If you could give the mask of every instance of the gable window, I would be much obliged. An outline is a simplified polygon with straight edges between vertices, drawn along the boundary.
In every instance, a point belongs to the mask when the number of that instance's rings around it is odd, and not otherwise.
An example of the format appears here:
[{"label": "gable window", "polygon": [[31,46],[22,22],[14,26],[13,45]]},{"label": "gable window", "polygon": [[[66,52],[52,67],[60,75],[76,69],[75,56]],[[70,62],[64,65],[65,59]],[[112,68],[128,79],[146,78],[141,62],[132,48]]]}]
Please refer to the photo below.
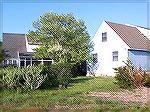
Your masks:
[{"label": "gable window", "polygon": [[93,54],[92,58],[93,56],[93,63],[97,63],[98,61],[98,54],[96,53],[94,54]]},{"label": "gable window", "polygon": [[113,61],[118,61],[118,51],[114,51],[113,53],[112,51],[112,57]]},{"label": "gable window", "polygon": [[102,42],[107,42],[107,32],[103,32],[105,33],[102,33]]}]

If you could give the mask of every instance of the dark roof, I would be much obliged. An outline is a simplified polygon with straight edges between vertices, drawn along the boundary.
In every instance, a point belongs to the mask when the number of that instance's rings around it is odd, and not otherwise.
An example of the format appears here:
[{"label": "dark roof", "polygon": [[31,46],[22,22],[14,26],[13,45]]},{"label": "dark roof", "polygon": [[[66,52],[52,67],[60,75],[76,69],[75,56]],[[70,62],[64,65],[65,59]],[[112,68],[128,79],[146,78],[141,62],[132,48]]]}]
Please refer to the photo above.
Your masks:
[{"label": "dark roof", "polygon": [[3,48],[8,51],[10,52],[11,57],[16,58],[17,57],[17,53],[18,51],[24,53],[28,52],[27,51],[26,47],[26,43],[25,34],[21,34],[9,33],[3,33]]},{"label": "dark roof", "polygon": [[146,37],[135,27],[121,24],[109,22],[108,21],[104,21],[120,36],[120,37],[131,49],[135,49],[146,50],[150,50],[150,40]]}]

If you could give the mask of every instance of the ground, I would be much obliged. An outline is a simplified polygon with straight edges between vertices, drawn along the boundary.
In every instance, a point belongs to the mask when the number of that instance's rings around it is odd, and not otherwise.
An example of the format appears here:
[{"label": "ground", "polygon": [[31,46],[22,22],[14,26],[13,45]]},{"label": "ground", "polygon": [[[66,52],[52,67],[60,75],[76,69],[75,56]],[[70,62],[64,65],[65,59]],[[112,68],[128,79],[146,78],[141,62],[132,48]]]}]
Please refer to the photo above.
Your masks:
[{"label": "ground", "polygon": [[140,89],[136,89],[132,91],[124,90],[120,89],[116,84],[114,84],[115,79],[112,77],[76,77],[78,78],[73,78],[72,82],[67,89],[62,89],[56,88],[44,90],[39,90],[23,93],[15,90],[1,90],[2,96],[0,101],[0,105],[1,111],[9,112],[13,111],[14,112],[50,112],[48,111],[55,112],[95,112],[99,111],[110,112],[138,112],[149,112],[148,108],[149,100],[148,100],[150,97],[146,97],[149,95],[149,89],[144,87]]},{"label": "ground", "polygon": [[108,92],[91,92],[87,95],[90,96],[95,96],[103,98],[108,100],[112,100],[116,99],[125,103],[134,102],[136,102],[143,105],[144,104],[146,104],[148,100],[148,88],[144,87],[136,89],[132,90],[134,91],[124,90],[116,92],[112,91]]}]

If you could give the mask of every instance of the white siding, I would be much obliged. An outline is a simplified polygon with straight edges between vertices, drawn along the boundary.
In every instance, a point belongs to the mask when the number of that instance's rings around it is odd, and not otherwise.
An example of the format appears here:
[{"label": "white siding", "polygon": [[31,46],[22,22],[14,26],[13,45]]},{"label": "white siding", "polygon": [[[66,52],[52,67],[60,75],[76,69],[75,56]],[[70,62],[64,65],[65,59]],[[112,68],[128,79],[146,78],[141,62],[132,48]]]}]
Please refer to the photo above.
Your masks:
[{"label": "white siding", "polygon": [[137,28],[140,32],[144,34],[144,36],[146,36],[149,40],[150,38],[150,30],[144,28],[138,27]]},{"label": "white siding", "polygon": [[38,47],[38,45],[32,45],[28,44],[27,37],[26,39],[26,46],[27,52],[33,52],[33,49]]},{"label": "white siding", "polygon": [[[101,25],[97,32],[96,33],[93,39],[94,44],[95,44],[93,53],[98,53],[98,62],[99,66],[97,70],[96,71],[96,76],[105,75],[109,76],[113,76],[115,75],[114,72],[113,68],[118,67],[123,65],[123,62],[121,61],[126,61],[128,56],[128,51],[129,47],[125,43],[116,33],[112,28],[111,30],[111,27],[104,21]],[[113,63],[112,58],[112,52],[114,51],[118,51],[118,61],[114,61]],[[107,32],[107,42],[102,42],[102,34],[103,32]]]}]

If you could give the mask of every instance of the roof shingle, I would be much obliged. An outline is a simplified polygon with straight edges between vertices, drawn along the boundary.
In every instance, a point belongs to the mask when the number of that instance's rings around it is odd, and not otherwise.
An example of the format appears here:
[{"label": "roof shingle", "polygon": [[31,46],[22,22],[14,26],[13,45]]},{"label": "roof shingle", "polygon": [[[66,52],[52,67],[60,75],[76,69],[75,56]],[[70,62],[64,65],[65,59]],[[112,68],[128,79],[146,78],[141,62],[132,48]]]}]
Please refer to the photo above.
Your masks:
[{"label": "roof shingle", "polygon": [[144,50],[150,50],[150,40],[146,37],[135,27],[121,24],[109,22],[108,21],[104,21],[120,36],[120,37],[131,49]]}]

